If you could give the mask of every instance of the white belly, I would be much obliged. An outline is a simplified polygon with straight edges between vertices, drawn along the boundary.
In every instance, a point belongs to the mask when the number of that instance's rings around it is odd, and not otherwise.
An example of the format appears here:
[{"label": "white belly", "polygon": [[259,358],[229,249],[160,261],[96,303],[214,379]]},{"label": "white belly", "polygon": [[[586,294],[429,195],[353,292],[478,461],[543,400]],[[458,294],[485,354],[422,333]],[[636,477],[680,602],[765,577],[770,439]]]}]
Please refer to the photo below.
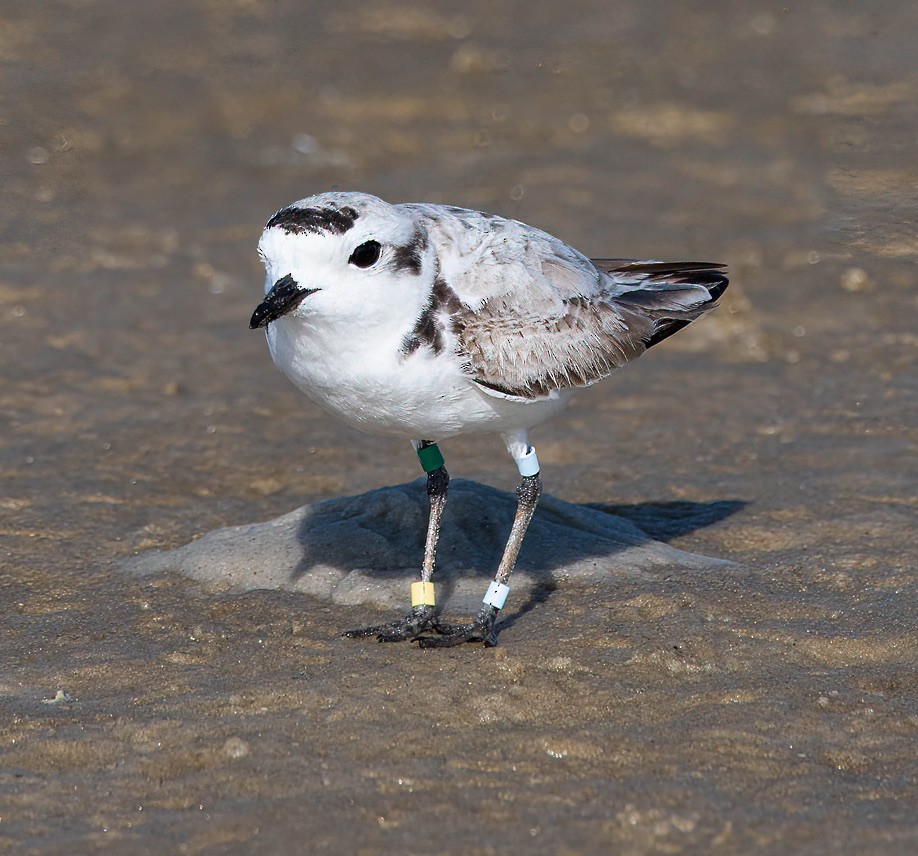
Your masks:
[{"label": "white belly", "polygon": [[463,433],[498,432],[530,428],[552,417],[566,406],[571,393],[564,392],[556,398],[522,402],[488,395],[462,373],[458,358],[445,353],[435,357],[429,349],[422,348],[406,358],[400,353],[397,339],[391,343],[378,343],[362,352],[359,343],[350,343],[343,348],[321,340],[321,336],[293,335],[296,328],[284,318],[269,326],[267,333],[268,345],[275,363],[311,400],[349,424],[368,433],[415,439],[440,440]]}]

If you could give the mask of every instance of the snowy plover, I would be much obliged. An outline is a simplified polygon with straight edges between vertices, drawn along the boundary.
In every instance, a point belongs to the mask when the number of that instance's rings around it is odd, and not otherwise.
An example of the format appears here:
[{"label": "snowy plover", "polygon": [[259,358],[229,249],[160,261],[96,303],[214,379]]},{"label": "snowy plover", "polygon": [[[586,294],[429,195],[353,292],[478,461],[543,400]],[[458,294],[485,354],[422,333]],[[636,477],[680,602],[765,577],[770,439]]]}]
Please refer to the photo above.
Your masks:
[{"label": "snowy plover", "polygon": [[[307,197],[277,212],[268,222],[258,245],[266,271],[266,297],[252,315],[251,328],[264,327],[274,361],[311,400],[360,430],[410,439],[427,474],[430,515],[420,580],[411,585],[411,613],[392,623],[345,633],[352,637],[375,636],[381,641],[415,640],[423,647],[446,647],[473,640],[495,645],[494,621],[509,592],[508,581],[542,489],[536,450],[529,443],[529,430],[562,411],[574,390],[595,383],[713,308],[729,282],[718,264],[588,258],[547,233],[514,220],[462,208],[429,204],[390,204],[365,193],[333,192]],[[499,432],[520,472],[517,512],[501,562],[477,616],[465,626],[441,624],[435,609],[433,577],[436,548],[449,480],[437,442],[467,432]]]}]

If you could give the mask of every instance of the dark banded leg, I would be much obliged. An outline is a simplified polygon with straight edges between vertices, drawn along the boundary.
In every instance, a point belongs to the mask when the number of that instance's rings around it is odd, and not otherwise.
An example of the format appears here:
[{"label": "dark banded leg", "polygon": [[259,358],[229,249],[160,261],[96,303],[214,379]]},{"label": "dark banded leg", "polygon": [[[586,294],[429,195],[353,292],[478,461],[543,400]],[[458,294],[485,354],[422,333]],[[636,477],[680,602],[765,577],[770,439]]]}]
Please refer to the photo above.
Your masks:
[{"label": "dark banded leg", "polygon": [[524,475],[517,491],[518,505],[512,529],[497,572],[480,611],[473,621],[466,625],[457,626],[441,625],[436,630],[443,635],[435,637],[420,636],[414,640],[421,648],[450,647],[467,642],[481,642],[487,647],[493,647],[498,643],[494,627],[497,615],[502,607],[508,591],[508,583],[526,532],[535,511],[542,489],[540,474],[537,470],[534,475]]},{"label": "dark banded leg", "polygon": [[427,472],[427,492],[430,503],[430,510],[420,584],[416,583],[412,586],[412,610],[407,616],[389,623],[366,628],[347,631],[341,635],[351,638],[376,637],[379,642],[395,642],[414,638],[424,631],[442,632],[436,619],[432,580],[443,512],[446,504],[449,482],[449,476],[436,444],[431,441],[420,441],[416,446],[422,464]]}]

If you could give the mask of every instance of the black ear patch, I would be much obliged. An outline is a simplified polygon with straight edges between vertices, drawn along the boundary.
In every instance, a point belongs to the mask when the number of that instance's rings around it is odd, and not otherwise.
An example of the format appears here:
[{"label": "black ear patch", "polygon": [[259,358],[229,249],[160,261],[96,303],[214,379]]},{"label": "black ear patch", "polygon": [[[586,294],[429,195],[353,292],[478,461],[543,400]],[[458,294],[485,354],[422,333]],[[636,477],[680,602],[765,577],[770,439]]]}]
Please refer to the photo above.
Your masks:
[{"label": "black ear patch", "polygon": [[369,240],[356,247],[349,258],[349,263],[354,265],[359,268],[369,268],[379,260],[381,251],[381,245],[376,240]]},{"label": "black ear patch", "polygon": [[418,230],[414,234],[410,242],[403,246],[394,247],[393,258],[393,266],[396,272],[406,271],[414,275],[420,275],[422,268],[423,255],[428,247],[428,240],[425,232]]},{"label": "black ear patch", "polygon": [[359,216],[356,210],[350,206],[311,208],[301,208],[293,206],[278,211],[268,222],[265,228],[280,227],[288,234],[343,234],[352,228]]}]

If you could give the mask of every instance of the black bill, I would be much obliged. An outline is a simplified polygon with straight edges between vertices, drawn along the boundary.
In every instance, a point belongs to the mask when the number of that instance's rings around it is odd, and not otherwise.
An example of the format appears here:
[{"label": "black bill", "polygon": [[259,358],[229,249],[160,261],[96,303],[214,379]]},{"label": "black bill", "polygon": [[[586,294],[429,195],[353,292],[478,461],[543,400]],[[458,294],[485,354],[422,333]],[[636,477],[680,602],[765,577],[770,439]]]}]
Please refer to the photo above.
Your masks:
[{"label": "black bill", "polygon": [[305,289],[300,287],[289,273],[276,282],[266,295],[264,300],[255,310],[250,321],[250,329],[255,329],[267,326],[271,322],[294,310],[306,297],[320,289]]}]

